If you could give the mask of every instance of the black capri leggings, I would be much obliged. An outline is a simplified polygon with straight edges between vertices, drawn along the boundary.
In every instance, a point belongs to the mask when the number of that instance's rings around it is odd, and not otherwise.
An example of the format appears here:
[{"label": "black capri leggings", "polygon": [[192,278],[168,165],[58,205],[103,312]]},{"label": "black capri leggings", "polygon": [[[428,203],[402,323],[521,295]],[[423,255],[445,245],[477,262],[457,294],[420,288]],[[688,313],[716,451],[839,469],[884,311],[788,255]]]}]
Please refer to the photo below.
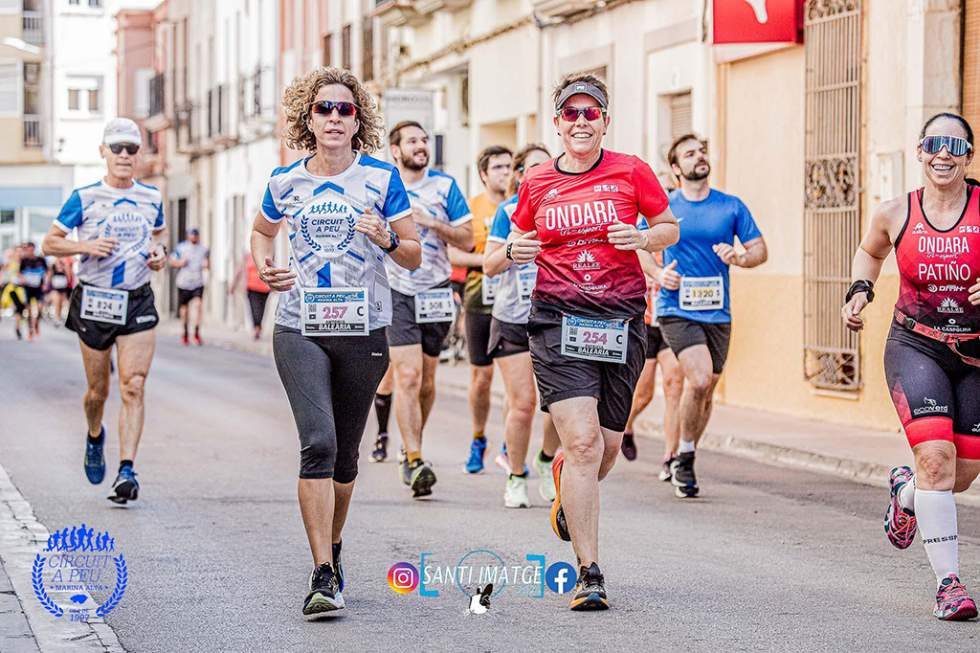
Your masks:
[{"label": "black capri leggings", "polygon": [[261,327],[263,320],[267,301],[269,296],[268,292],[248,290],[247,293],[253,324],[252,326]]},{"label": "black capri leggings", "polygon": [[359,446],[376,390],[388,367],[389,359],[385,328],[373,330],[368,336],[305,337],[298,330],[276,325],[273,337],[274,358],[293,413],[300,440],[300,478],[313,479],[331,478],[340,483],[351,483],[356,477]]}]

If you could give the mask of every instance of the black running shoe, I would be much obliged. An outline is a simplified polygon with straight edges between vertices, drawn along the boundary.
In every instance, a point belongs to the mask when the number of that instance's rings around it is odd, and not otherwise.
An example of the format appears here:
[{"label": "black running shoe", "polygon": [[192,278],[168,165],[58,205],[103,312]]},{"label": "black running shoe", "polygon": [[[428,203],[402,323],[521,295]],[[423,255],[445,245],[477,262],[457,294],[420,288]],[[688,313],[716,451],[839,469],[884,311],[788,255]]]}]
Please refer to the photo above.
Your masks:
[{"label": "black running shoe", "polygon": [[410,466],[411,479],[410,477],[410,486],[413,492],[413,498],[417,498],[433,494],[431,488],[436,482],[436,476],[429,465],[420,460],[418,460]]},{"label": "black running shoe", "polygon": [[303,614],[308,617],[315,618],[320,617],[344,608],[345,604],[339,586],[337,576],[329,563],[324,563],[314,568],[309,581],[310,591],[304,602]]},{"label": "black running shoe", "polygon": [[630,432],[625,432],[621,444],[621,450],[625,458],[629,461],[635,460],[637,456],[637,451],[634,434]]},{"label": "black running shoe", "polygon": [[673,455],[664,459],[662,463],[662,468],[658,475],[659,480],[665,482],[671,481],[672,477],[672,472],[671,470],[673,463],[676,459]]},{"label": "black running shoe", "polygon": [[342,541],[337,543],[332,543],[332,552],[333,562],[337,577],[339,590],[340,592],[344,591],[345,585],[344,573],[341,561],[341,557]]},{"label": "black running shoe", "polygon": [[671,466],[671,471],[672,475],[671,482],[675,489],[675,495],[679,498],[693,498],[697,496],[699,491],[694,469],[695,457],[695,452],[679,453]]},{"label": "black running shoe", "polygon": [[114,494],[107,497],[110,501],[120,505],[126,505],[129,501],[133,501],[138,498],[139,484],[135,477],[137,476],[132,467],[126,466],[120,469],[114,482],[113,487]]},{"label": "black running shoe", "polygon": [[377,463],[384,462],[387,457],[387,447],[388,437],[386,433],[383,433],[378,435],[373,446],[375,447],[371,454],[371,461]]},{"label": "black running shoe", "polygon": [[604,578],[597,564],[593,562],[588,568],[580,566],[579,577],[575,589],[575,593],[570,604],[570,609],[574,611],[588,611],[607,610],[609,606],[604,585]]}]

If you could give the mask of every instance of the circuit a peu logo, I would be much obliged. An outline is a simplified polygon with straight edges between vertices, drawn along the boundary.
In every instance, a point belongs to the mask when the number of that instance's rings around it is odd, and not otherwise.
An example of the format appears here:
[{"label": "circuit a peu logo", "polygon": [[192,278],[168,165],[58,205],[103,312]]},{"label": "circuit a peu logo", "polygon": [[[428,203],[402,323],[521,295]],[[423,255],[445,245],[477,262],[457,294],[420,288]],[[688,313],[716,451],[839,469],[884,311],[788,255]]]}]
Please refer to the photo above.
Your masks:
[{"label": "circuit a peu logo", "polygon": [[[44,549],[36,555],[32,570],[32,586],[36,597],[44,609],[58,619],[68,612],[70,621],[88,622],[93,611],[96,618],[103,618],[120,603],[128,584],[128,569],[122,553],[117,550],[116,541],[106,530],[97,532],[84,524],[68,527],[50,534]],[[101,605],[90,595],[94,592],[109,594]],[[68,603],[63,603],[58,599],[67,599]]]}]

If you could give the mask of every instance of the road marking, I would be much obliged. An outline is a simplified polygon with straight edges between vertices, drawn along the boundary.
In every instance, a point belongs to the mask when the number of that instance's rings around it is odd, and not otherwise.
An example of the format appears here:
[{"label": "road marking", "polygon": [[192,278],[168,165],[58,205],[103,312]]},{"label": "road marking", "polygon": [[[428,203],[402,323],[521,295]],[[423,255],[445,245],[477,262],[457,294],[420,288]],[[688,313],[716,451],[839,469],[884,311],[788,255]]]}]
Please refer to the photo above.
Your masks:
[{"label": "road marking", "polygon": [[[35,556],[46,543],[50,534],[47,528],[37,520],[30,505],[15,486],[4,468],[0,464],[0,556],[40,650],[44,653],[77,652],[121,653],[125,652],[114,632],[104,619],[93,617],[89,623],[70,622],[66,616],[57,619],[47,612],[35,598],[30,579]],[[60,599],[59,604],[66,603]]]}]

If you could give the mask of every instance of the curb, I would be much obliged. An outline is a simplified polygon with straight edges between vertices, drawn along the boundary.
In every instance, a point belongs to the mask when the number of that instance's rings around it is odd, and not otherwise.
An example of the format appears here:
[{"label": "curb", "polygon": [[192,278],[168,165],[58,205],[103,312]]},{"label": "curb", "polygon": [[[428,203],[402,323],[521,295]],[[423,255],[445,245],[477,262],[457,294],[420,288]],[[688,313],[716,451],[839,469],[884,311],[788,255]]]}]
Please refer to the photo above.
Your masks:
[{"label": "curb", "polygon": [[50,534],[47,528],[37,520],[29,503],[25,500],[4,469],[0,465],[0,554],[11,585],[20,602],[20,607],[41,652],[125,653],[111,626],[102,618],[93,618],[86,622],[71,622],[66,619],[53,619],[35,598],[30,579],[34,556],[47,540]]},{"label": "curb", "polygon": [[[866,485],[887,488],[891,467],[877,463],[865,462],[831,456],[730,435],[719,431],[713,431],[709,427],[702,442],[701,448],[711,451],[716,451],[780,467],[788,467],[841,477]],[[649,419],[639,419],[637,423],[636,435],[652,440],[662,441],[662,426]],[[468,387],[453,380],[440,383],[437,387],[457,397],[467,398]],[[980,508],[980,493],[975,488],[967,492],[955,494],[958,504]],[[493,404],[499,408],[504,402],[504,393],[496,389],[491,392]]]}]

